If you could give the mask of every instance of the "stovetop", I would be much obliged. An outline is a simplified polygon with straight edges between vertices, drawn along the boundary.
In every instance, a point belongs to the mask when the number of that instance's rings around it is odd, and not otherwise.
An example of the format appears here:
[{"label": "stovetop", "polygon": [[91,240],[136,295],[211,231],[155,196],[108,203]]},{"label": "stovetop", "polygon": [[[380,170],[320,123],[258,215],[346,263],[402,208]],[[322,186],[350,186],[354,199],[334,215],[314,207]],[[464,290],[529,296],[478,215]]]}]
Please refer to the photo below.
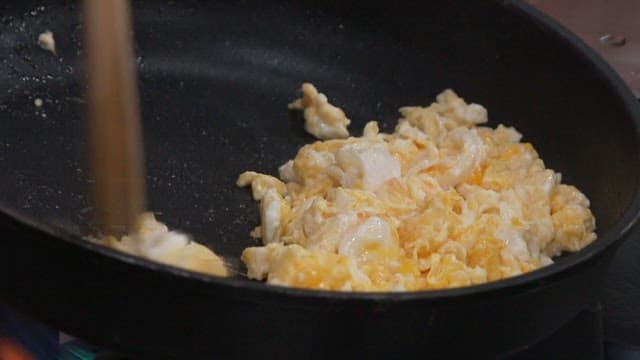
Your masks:
[{"label": "stovetop", "polygon": [[617,72],[632,90],[636,96],[640,98],[640,22],[638,18],[640,11],[640,1],[636,0],[528,0],[528,2],[554,18],[578,36],[592,48],[598,52]]}]

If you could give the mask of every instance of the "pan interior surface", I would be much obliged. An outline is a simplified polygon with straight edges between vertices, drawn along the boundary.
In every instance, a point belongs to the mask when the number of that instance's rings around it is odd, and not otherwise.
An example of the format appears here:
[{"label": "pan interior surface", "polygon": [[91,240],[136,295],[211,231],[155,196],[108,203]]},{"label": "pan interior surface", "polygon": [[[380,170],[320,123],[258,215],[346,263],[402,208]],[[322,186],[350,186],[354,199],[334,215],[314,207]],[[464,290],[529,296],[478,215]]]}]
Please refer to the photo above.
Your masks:
[{"label": "pan interior surface", "polygon": [[[91,204],[86,195],[91,183],[84,143],[81,24],[75,1],[25,1],[0,3],[0,207],[19,214],[36,226],[27,226],[0,213],[0,229],[16,230],[2,235],[10,252],[0,252],[0,298],[67,331],[109,346],[175,358],[279,356],[286,345],[288,354],[326,358],[340,351],[343,356],[399,354],[439,357],[492,357],[519,349],[546,336],[594,300],[605,257],[595,257],[635,221],[640,168],[638,127],[640,114],[629,92],[601,61],[563,32],[520,3],[509,1],[410,2],[394,5],[384,2],[146,1],[133,2],[137,59],[142,106],[150,208],[172,228],[184,230],[228,259],[242,272],[238,257],[245,247],[258,244],[248,234],[259,222],[258,210],[248,190],[235,187],[236,176],[248,169],[276,175],[278,166],[295,156],[298,147],[315,140],[303,130],[303,118],[286,110],[304,80],[313,83],[349,115],[351,133],[359,136],[366,121],[378,120],[383,131],[393,131],[401,105],[428,105],[440,91],[450,87],[468,101],[486,106],[491,125],[515,126],[537,150],[547,167],[563,173],[563,182],[578,186],[589,198],[597,223],[599,239],[582,252],[564,257],[517,287],[510,278],[501,293],[485,291],[493,285],[413,294],[356,294],[300,291],[263,285],[240,276],[218,280],[99,251],[78,238],[89,231]],[[47,29],[53,31],[58,52],[54,55],[37,47],[37,35]],[[35,228],[58,229],[74,236],[57,238]],[[452,349],[450,338],[464,341]],[[88,295],[76,296],[79,287]]]},{"label": "pan interior surface", "polygon": [[[315,140],[303,131],[301,116],[289,112],[285,105],[298,96],[299,85],[305,80],[316,84],[337,105],[343,107],[352,120],[351,133],[358,135],[366,121],[379,120],[383,131],[392,131],[401,105],[428,105],[442,89],[452,88],[469,101],[483,104],[489,111],[490,125],[503,124],[516,127],[536,148],[548,167],[562,173],[564,182],[576,185],[590,198],[600,234],[604,234],[623,214],[634,194],[638,178],[636,133],[622,105],[590,63],[563,43],[551,41],[543,29],[531,30],[529,23],[487,4],[439,5],[431,4],[409,5],[403,10],[330,3],[313,7],[308,4],[213,3],[135,3],[136,48],[142,98],[150,207],[172,228],[182,229],[228,258],[237,259],[244,247],[256,244],[247,234],[259,221],[258,211],[248,192],[233,185],[240,172],[250,169],[276,175],[278,166],[295,156],[298,147]],[[80,85],[81,29],[74,4],[41,6],[13,5],[25,11],[5,18],[4,47],[2,108],[6,115],[0,135],[3,203],[31,217],[80,233],[85,232],[91,210],[86,194],[91,178],[87,170],[82,116],[84,91]],[[34,38],[43,29],[53,29],[58,47],[57,57],[36,47]],[[428,14],[428,18],[402,16],[404,12]],[[44,101],[42,107],[33,106],[36,99]],[[491,14],[492,23],[480,20]]]}]

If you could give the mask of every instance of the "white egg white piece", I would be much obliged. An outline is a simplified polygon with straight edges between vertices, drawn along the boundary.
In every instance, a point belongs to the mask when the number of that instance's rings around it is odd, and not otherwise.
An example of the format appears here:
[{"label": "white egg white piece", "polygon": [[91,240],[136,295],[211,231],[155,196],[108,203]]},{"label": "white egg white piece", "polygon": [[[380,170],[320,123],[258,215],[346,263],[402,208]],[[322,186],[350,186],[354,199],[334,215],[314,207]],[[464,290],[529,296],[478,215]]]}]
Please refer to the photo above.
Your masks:
[{"label": "white egg white piece", "polygon": [[345,187],[350,188],[359,186],[366,190],[374,191],[387,180],[400,177],[400,163],[390,154],[387,144],[383,142],[358,142],[344,145],[336,154],[337,163],[344,172],[344,176],[340,180],[341,185]]}]

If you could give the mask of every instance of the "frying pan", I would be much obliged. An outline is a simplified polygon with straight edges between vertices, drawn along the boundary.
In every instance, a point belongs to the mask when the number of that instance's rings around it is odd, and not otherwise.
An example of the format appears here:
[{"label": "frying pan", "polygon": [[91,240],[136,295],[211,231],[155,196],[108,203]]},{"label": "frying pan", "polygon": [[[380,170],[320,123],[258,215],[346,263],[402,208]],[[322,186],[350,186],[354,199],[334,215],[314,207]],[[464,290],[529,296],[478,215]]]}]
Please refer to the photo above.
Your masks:
[{"label": "frying pan", "polygon": [[[368,356],[491,357],[511,355],[544,338],[600,299],[605,270],[617,246],[628,236],[638,217],[640,168],[639,136],[640,112],[628,89],[603,61],[566,30],[523,3],[511,1],[368,2],[344,1],[216,1],[140,1],[134,3],[135,39],[142,101],[150,206],[172,228],[183,229],[233,262],[245,247],[256,244],[248,235],[260,218],[248,191],[233,186],[238,173],[247,169],[272,173],[312,138],[303,132],[300,117],[285,109],[303,80],[313,82],[352,118],[356,135],[367,120],[378,119],[384,131],[394,129],[399,105],[428,104],[442,89],[451,88],[467,99],[489,108],[491,127],[501,123],[516,126],[537,149],[547,166],[563,173],[563,181],[577,186],[589,196],[598,224],[598,240],[580,252],[563,256],[552,265],[519,277],[471,287],[407,293],[338,293],[275,287],[245,279],[240,263],[233,263],[239,274],[229,278],[208,277],[117,253],[82,240],[92,208],[85,194],[90,182],[84,150],[81,26],[75,2],[23,1],[0,4],[2,19],[0,31],[0,174],[1,204],[0,299],[32,316],[94,343],[152,358],[264,358],[287,357],[315,358]],[[56,57],[34,45],[38,32],[53,30],[58,50]],[[36,98],[43,99],[43,107],[33,106]]]}]

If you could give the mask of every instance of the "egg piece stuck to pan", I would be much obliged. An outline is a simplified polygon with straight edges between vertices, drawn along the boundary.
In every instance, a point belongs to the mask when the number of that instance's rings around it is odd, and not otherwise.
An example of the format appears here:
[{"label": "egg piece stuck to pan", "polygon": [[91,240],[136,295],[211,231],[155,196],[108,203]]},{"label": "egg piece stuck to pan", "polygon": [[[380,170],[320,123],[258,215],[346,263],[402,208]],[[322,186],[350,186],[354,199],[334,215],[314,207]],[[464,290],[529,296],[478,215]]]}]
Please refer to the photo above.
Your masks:
[{"label": "egg piece stuck to pan", "polygon": [[188,235],[174,231],[169,231],[166,225],[156,220],[153,214],[148,212],[140,215],[131,232],[118,239],[112,235],[98,239],[89,239],[100,244],[126,253],[188,270],[219,276],[228,276],[228,271],[222,258],[206,247],[190,239]]}]

